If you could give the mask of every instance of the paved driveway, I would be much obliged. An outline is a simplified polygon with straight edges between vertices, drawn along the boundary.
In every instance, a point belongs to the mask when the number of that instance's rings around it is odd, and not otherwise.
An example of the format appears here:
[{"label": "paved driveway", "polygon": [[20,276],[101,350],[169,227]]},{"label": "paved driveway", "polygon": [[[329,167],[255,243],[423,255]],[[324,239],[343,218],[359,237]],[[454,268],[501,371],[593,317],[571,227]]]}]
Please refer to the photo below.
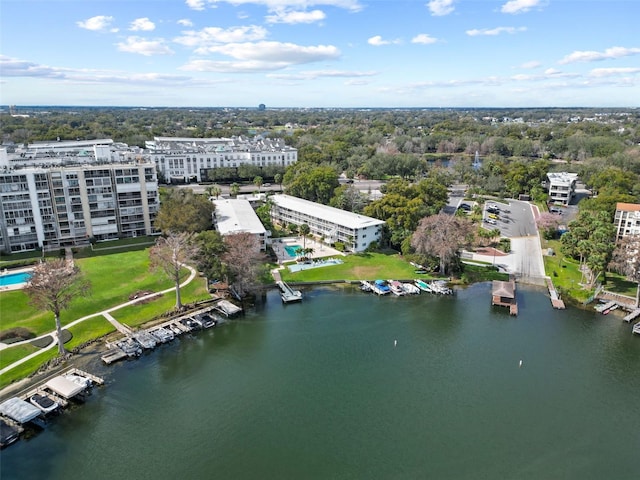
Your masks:
[{"label": "paved driveway", "polygon": [[[543,277],[545,273],[541,246],[534,215],[533,207],[530,203],[511,199],[508,203],[489,201],[485,204],[496,204],[500,209],[500,215],[495,225],[484,225],[490,228],[499,228],[503,236],[511,239],[511,251],[509,255],[496,257],[484,255],[473,254],[473,259],[493,263],[501,267],[503,271],[523,277]],[[484,218],[488,217],[485,210]]]}]

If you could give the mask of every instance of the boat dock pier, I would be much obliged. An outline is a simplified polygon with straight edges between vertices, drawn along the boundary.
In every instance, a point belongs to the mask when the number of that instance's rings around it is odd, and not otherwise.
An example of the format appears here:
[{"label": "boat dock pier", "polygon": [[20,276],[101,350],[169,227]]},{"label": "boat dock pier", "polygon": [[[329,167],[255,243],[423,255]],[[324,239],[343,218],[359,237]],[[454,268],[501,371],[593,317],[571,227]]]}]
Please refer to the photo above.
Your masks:
[{"label": "boat dock pier", "polygon": [[563,301],[556,290],[551,279],[547,277],[546,280],[547,285],[553,308],[558,309],[566,309],[565,305]]},{"label": "boat dock pier", "polygon": [[503,306],[509,308],[510,315],[517,316],[518,312],[518,307],[516,299],[516,290],[515,281],[500,281],[494,280],[492,286],[492,305]]},{"label": "boat dock pier", "polygon": [[278,281],[277,285],[281,292],[281,298],[284,303],[296,302],[302,300],[302,293],[298,290],[294,290],[288,285],[283,281]]},{"label": "boat dock pier", "polygon": [[637,318],[640,317],[640,308],[635,308],[637,309],[632,310],[629,314],[624,317],[623,320],[628,323],[630,323]]},{"label": "boat dock pier", "polygon": [[614,301],[609,301],[609,302],[602,304],[597,305],[593,308],[599,313],[606,314],[610,310],[615,307],[617,307],[617,303]]}]

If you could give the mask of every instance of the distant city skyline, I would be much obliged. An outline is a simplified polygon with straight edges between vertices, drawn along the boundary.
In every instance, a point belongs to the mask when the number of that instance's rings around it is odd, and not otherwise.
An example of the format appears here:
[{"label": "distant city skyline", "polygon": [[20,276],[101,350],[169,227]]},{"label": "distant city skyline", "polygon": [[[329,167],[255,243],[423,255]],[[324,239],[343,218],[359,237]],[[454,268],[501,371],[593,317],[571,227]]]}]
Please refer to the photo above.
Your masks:
[{"label": "distant city skyline", "polygon": [[175,107],[257,107],[260,103],[273,108],[514,107],[640,107],[640,38],[637,33],[640,2],[629,0],[405,0],[156,0],[152,1],[2,0],[0,23],[0,105],[45,105]]}]

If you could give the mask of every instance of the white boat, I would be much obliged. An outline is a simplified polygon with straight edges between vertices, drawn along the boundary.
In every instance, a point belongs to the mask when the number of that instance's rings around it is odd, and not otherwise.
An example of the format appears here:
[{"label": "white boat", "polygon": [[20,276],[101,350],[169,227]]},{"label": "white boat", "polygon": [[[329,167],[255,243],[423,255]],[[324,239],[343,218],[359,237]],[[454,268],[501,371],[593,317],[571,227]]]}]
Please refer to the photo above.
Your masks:
[{"label": "white boat", "polygon": [[127,338],[127,339],[120,341],[116,343],[117,348],[121,349],[129,357],[137,357],[141,355],[142,349],[139,343],[132,338]]},{"label": "white boat", "polygon": [[94,383],[90,379],[76,374],[70,373],[62,376],[67,379],[67,380],[73,382],[73,383],[86,389],[86,388],[90,388],[93,384]]},{"label": "white boat", "polygon": [[154,349],[157,343],[154,337],[145,331],[141,331],[134,334],[134,339],[145,349]]},{"label": "white boat", "polygon": [[175,338],[175,334],[170,330],[162,327],[150,331],[150,334],[154,336],[159,342],[164,343],[171,341]]},{"label": "white boat", "polygon": [[442,294],[451,294],[452,290],[447,286],[447,283],[443,280],[435,280],[430,283],[431,290],[435,293]]},{"label": "white boat", "polygon": [[419,287],[412,283],[403,283],[402,285],[406,293],[411,294],[419,294],[421,293],[421,289]]},{"label": "white boat", "polygon": [[45,414],[55,411],[60,406],[59,403],[53,400],[49,397],[45,395],[41,394],[34,394],[29,399],[30,403],[40,409]]},{"label": "white boat", "polygon": [[392,293],[398,296],[401,296],[406,294],[406,293],[401,282],[394,280],[389,280],[388,283]]}]

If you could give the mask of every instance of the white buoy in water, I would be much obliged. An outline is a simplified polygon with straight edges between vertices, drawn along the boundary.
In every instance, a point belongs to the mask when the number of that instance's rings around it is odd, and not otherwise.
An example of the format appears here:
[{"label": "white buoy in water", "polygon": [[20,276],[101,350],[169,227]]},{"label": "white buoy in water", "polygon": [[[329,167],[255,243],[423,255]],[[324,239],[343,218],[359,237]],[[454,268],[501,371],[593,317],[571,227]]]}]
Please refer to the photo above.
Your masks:
[{"label": "white buoy in water", "polygon": [[521,359],[519,362],[519,367],[522,367],[523,362]]},{"label": "white buoy in water", "polygon": [[394,347],[398,346],[397,345],[397,340],[394,340]]}]

